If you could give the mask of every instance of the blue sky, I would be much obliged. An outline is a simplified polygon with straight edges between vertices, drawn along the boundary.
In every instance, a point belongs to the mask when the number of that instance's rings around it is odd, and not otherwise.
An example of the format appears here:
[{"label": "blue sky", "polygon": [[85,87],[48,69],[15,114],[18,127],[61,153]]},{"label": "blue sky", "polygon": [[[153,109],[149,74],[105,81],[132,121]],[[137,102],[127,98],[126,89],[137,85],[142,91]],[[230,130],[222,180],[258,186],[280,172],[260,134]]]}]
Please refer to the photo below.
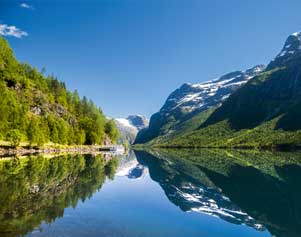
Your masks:
[{"label": "blue sky", "polygon": [[225,73],[236,70],[243,70],[261,63],[267,64],[281,49],[288,35],[301,29],[301,0],[254,0],[250,1],[234,0],[97,0],[56,0],[24,1],[0,0],[0,32],[5,33],[19,60],[27,62],[40,69],[45,67],[48,74],[54,73],[61,80],[65,81],[70,90],[78,89],[81,96],[86,95],[102,108],[107,115],[115,117],[124,117],[130,114],[142,114],[148,116],[159,110],[169,94],[184,82],[196,83],[215,78]]}]

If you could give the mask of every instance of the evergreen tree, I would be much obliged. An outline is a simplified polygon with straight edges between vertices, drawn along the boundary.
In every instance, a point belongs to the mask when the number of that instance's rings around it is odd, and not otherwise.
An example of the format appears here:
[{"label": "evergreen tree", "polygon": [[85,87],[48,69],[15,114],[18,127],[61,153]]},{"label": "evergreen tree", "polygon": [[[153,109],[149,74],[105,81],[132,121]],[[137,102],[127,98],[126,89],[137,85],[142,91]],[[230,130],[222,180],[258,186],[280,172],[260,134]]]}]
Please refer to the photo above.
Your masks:
[{"label": "evergreen tree", "polygon": [[32,145],[42,145],[47,142],[63,144],[102,144],[104,140],[106,131],[112,140],[116,140],[116,129],[112,123],[108,123],[100,108],[99,108],[90,100],[85,96],[81,99],[77,91],[71,92],[66,89],[65,83],[60,81],[53,75],[45,77],[44,72],[40,72],[36,69],[25,63],[19,63],[15,58],[11,49],[6,41],[0,36],[0,135],[0,139],[16,138],[16,131],[21,134],[21,139],[28,142]]}]

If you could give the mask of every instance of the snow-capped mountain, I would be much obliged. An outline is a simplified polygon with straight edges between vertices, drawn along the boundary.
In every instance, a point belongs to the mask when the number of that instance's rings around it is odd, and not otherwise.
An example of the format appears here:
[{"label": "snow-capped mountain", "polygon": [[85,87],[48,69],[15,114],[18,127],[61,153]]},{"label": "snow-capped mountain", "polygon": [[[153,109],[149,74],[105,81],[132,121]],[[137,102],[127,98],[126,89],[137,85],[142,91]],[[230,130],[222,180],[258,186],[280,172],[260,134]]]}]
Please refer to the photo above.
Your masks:
[{"label": "snow-capped mountain", "polygon": [[127,119],[131,125],[132,125],[138,129],[139,130],[140,130],[148,126],[149,122],[149,121],[145,116],[139,115],[129,115],[127,118]]},{"label": "snow-capped mountain", "polygon": [[167,99],[164,106],[160,110],[161,113],[170,113],[171,111],[180,110],[186,112],[191,112],[198,109],[205,110],[210,107],[215,106],[220,103],[228,97],[229,97],[231,93],[244,84],[250,79],[262,72],[265,68],[265,65],[259,65],[243,72],[242,71],[238,71],[227,74],[217,79],[210,81],[198,84],[191,84],[187,83],[183,84],[180,88],[174,91]]},{"label": "snow-capped mountain", "polygon": [[217,79],[202,83],[194,84],[185,83],[179,88],[172,92],[159,112],[153,115],[150,120],[149,128],[141,130],[137,136],[136,143],[144,143],[149,141],[158,136],[172,132],[174,129],[173,125],[178,124],[209,108],[218,106],[232,94],[236,90],[252,78],[256,76],[265,70],[265,65],[258,65],[245,71],[237,71],[229,73]]},{"label": "snow-capped mountain", "polygon": [[139,131],[144,128],[147,127],[149,122],[147,118],[141,115],[131,115],[126,118],[119,118],[115,119],[115,122],[118,128],[121,135],[122,140],[127,140],[131,145],[135,139],[136,136]]},{"label": "snow-capped mountain", "polygon": [[[265,74],[252,80],[252,83],[246,85],[227,100],[216,110],[210,116],[203,125],[203,129],[211,125],[215,125],[222,121],[229,121],[230,128],[235,128],[235,132],[245,129],[251,130],[261,126],[258,130],[262,131],[260,137],[249,131],[245,134],[237,133],[237,141],[235,138],[236,134],[231,134],[231,143],[235,140],[240,147],[247,144],[246,143],[258,146],[265,146],[272,144],[276,147],[284,145],[288,147],[291,146],[299,146],[301,140],[297,138],[301,125],[300,121],[301,95],[301,33],[293,33],[287,38],[281,51],[268,65]],[[207,138],[213,143],[221,138]],[[265,130],[265,124],[269,124],[270,130]],[[291,132],[284,135],[282,131]],[[241,141],[239,137],[244,137]],[[266,140],[261,139],[264,136]],[[279,138],[281,133],[282,139]],[[231,146],[235,146],[233,142]]]},{"label": "snow-capped mountain", "polygon": [[267,70],[270,70],[274,68],[283,66],[287,63],[292,60],[296,60],[296,59],[301,57],[301,32],[296,32],[289,36],[286,41],[282,50],[281,51],[272,62],[268,65]]}]

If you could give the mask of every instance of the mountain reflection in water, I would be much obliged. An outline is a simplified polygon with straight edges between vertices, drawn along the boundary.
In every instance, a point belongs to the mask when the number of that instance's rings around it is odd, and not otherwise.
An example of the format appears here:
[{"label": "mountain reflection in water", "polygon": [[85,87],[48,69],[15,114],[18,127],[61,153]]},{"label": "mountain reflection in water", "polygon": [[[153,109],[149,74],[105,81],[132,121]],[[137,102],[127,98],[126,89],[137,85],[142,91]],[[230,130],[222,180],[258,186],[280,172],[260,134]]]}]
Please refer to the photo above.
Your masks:
[{"label": "mountain reflection in water", "polygon": [[130,150],[128,154],[124,155],[120,160],[119,165],[116,172],[116,176],[124,176],[129,178],[130,179],[135,179],[142,178],[148,173],[148,169],[144,166],[139,163],[136,158],[134,151]]},{"label": "mountain reflection in water", "polygon": [[301,192],[300,188],[301,178],[301,154],[297,152],[271,152],[208,150],[151,150],[147,151],[131,151],[123,157],[110,157],[86,155],[68,155],[53,157],[33,156],[0,160],[0,237],[17,236],[76,236],[80,237],[105,236],[141,236],[145,237],[156,236],[181,236],[230,237],[234,236],[247,237],[260,236],[301,237]]},{"label": "mountain reflection in water", "polygon": [[190,173],[189,170],[197,170],[193,167],[186,167],[182,170],[178,169],[182,165],[176,163],[176,160],[172,159],[158,159],[150,154],[144,152],[136,151],[136,154],[138,161],[148,167],[151,178],[160,184],[169,200],[181,209],[186,212],[190,211],[203,213],[214,216],[235,224],[245,224],[259,230],[264,230],[265,228],[246,213],[241,210],[237,205],[231,202],[229,198],[225,196],[219,188],[213,185],[207,186],[210,182],[204,173],[200,170],[196,173]]},{"label": "mountain reflection in water", "polygon": [[157,151],[148,152],[142,151],[136,151],[137,160],[142,164],[148,167],[151,178],[160,184],[170,201],[185,211],[191,211],[200,212],[215,216],[232,223],[245,224],[259,230],[267,228],[272,235],[279,237],[301,237],[301,231],[301,152],[273,152],[225,151],[204,150],[200,151],[195,150],[189,151],[179,150]]}]

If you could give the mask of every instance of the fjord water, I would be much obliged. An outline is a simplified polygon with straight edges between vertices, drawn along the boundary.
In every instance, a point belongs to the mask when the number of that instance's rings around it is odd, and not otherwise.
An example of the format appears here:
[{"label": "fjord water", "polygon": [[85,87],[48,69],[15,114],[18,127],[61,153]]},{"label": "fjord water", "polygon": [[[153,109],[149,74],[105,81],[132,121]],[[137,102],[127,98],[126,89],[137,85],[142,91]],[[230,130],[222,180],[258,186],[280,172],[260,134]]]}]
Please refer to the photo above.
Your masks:
[{"label": "fjord water", "polygon": [[265,152],[200,150],[154,150],[152,151],[132,151],[124,157],[109,157],[102,155],[69,155],[54,157],[33,156],[0,160],[0,236],[112,236],[179,236],[230,237],[234,236],[247,237],[275,236],[280,237],[296,237],[301,235],[301,154],[297,152]]}]

